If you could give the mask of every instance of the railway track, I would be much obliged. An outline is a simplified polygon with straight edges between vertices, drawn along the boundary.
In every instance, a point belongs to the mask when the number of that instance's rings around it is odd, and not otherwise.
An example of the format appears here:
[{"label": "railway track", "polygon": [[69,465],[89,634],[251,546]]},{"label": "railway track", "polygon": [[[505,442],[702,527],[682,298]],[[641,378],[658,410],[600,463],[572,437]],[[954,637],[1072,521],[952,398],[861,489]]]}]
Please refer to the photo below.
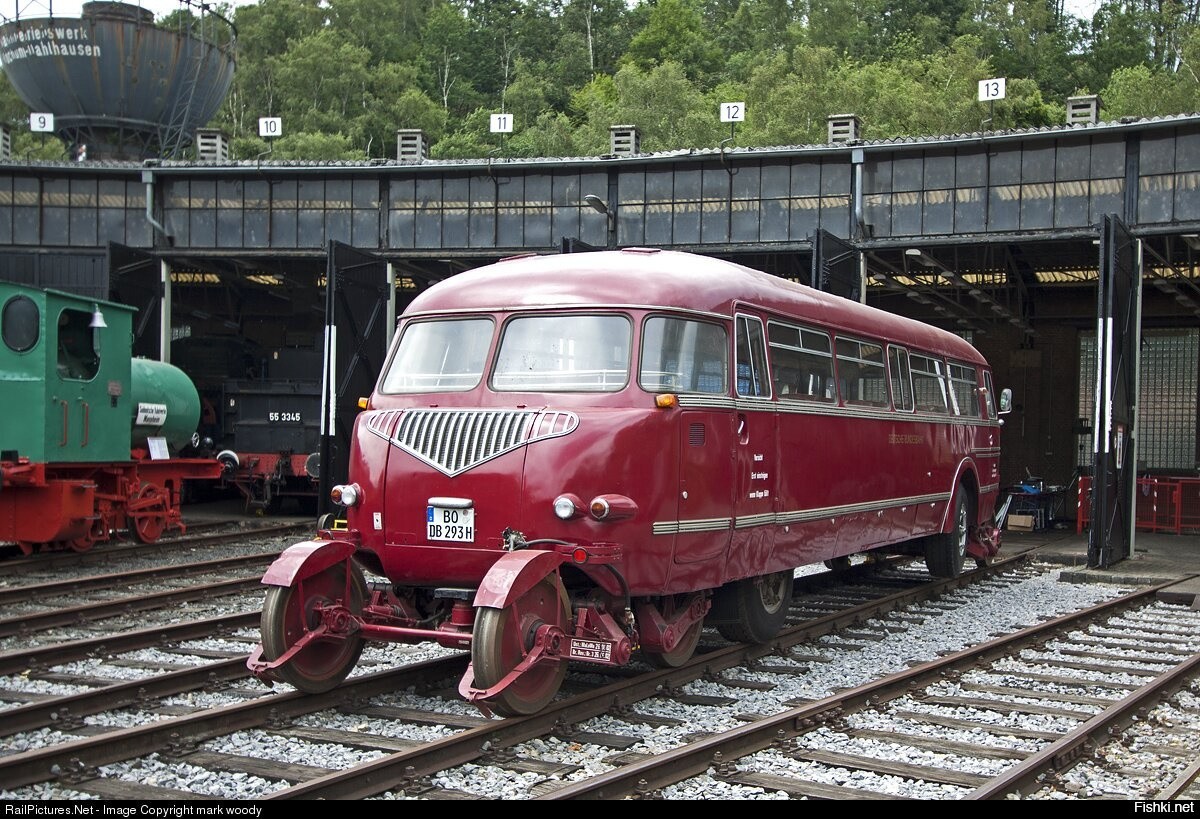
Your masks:
[{"label": "railway track", "polygon": [[[615,754],[627,753],[639,743],[638,733],[592,730],[580,724],[600,717],[651,730],[678,727],[681,720],[654,714],[652,704],[663,700],[686,707],[726,706],[733,697],[688,693],[687,687],[706,680],[729,691],[752,693],[775,687],[760,678],[780,674],[780,666],[791,663],[790,676],[802,675],[804,653],[795,648],[822,635],[845,646],[871,639],[860,623],[892,612],[899,618],[937,615],[937,596],[974,584],[1007,583],[991,574],[1006,569],[1011,577],[1028,574],[1011,563],[955,580],[930,584],[924,575],[891,570],[834,591],[798,593],[793,616],[803,621],[768,646],[730,645],[715,639],[694,662],[677,669],[620,675],[571,674],[565,697],[538,716],[516,720],[486,720],[455,696],[454,686],[466,663],[465,656],[443,650],[440,657],[423,660],[401,646],[364,656],[363,671],[326,696],[270,692],[245,677],[244,648],[257,633],[248,623],[232,626],[232,642],[212,651],[207,664],[164,670],[127,682],[93,680],[94,689],[24,703],[5,712],[4,730],[23,751],[0,759],[0,785],[14,787],[64,789],[106,798],[167,798],[204,793],[204,786],[144,785],[179,779],[155,767],[193,771],[201,782],[233,776],[255,784],[242,798],[357,797],[385,793],[417,793],[426,798],[470,797],[454,788],[429,784],[437,772],[488,765],[542,782],[542,790],[584,770],[580,763],[548,762],[506,750],[531,742],[568,747],[602,747]],[[159,648],[158,660],[126,660],[134,665],[195,661],[195,646],[180,644]],[[345,770],[295,765],[295,758],[329,758],[327,753],[304,753],[312,747],[341,749],[334,756]],[[271,746],[286,748],[271,762]],[[361,729],[382,719],[387,726]],[[799,579],[798,586],[819,582]]]},{"label": "railway track", "polygon": [[152,565],[190,559],[192,550],[236,542],[250,538],[281,536],[313,531],[313,522],[295,520],[282,522],[264,523],[232,518],[226,521],[208,521],[190,524],[187,534],[165,537],[153,543],[117,542],[103,544],[84,552],[59,551],[23,556],[15,546],[0,545],[0,589],[22,584],[25,578],[54,577],[65,571],[86,571],[100,565],[129,562],[141,559]]}]

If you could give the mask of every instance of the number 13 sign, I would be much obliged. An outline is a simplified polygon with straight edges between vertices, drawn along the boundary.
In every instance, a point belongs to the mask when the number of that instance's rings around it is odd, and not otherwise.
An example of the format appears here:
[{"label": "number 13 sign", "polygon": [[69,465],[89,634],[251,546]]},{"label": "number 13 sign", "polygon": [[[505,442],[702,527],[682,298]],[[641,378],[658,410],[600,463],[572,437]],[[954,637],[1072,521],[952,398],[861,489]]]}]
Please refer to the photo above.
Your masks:
[{"label": "number 13 sign", "polygon": [[978,86],[978,101],[993,101],[1005,98],[1006,94],[1006,78],[993,78],[979,81]]}]

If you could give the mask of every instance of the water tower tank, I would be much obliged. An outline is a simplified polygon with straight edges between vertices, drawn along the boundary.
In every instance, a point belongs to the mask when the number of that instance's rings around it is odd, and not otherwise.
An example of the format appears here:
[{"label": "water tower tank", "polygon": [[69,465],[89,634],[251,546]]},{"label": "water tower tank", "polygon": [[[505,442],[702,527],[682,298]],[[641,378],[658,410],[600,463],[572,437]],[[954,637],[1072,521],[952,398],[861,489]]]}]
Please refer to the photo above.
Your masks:
[{"label": "water tower tank", "polygon": [[196,129],[208,123],[223,102],[232,80],[235,66],[236,34],[231,24],[199,4],[200,16],[191,15],[187,26],[157,27],[151,12],[136,5],[117,2],[85,2],[80,18],[49,17],[11,20],[0,26],[0,63],[18,95],[35,113],[52,113],[57,134],[70,146],[86,146],[86,159],[137,159],[178,156],[192,141]]}]

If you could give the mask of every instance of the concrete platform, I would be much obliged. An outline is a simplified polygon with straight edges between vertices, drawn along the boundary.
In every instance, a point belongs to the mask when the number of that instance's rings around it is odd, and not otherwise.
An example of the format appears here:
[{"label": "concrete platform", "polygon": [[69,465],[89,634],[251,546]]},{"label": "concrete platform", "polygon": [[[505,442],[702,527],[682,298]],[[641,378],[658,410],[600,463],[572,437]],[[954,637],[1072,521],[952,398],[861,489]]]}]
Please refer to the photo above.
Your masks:
[{"label": "concrete platform", "polygon": [[1084,583],[1093,582],[1137,586],[1154,586],[1174,581],[1170,586],[1158,592],[1158,598],[1164,602],[1200,609],[1200,536],[1136,532],[1133,555],[1105,569],[1088,568],[1088,531],[1078,534],[1073,530],[1048,529],[1029,533],[1005,531],[1002,539],[1001,554],[1038,548],[1041,559],[1068,567],[1060,577],[1065,582]]}]

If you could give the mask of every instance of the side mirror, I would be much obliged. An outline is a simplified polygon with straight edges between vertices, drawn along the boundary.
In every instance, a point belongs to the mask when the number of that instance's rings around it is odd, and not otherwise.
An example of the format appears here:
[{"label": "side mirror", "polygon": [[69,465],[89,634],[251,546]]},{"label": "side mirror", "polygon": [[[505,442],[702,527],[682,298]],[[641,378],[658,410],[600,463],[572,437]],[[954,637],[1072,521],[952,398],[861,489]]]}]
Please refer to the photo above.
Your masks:
[{"label": "side mirror", "polygon": [[1000,394],[999,407],[998,411],[1000,415],[1009,414],[1012,410],[1012,390],[1008,388],[1004,388]]}]

